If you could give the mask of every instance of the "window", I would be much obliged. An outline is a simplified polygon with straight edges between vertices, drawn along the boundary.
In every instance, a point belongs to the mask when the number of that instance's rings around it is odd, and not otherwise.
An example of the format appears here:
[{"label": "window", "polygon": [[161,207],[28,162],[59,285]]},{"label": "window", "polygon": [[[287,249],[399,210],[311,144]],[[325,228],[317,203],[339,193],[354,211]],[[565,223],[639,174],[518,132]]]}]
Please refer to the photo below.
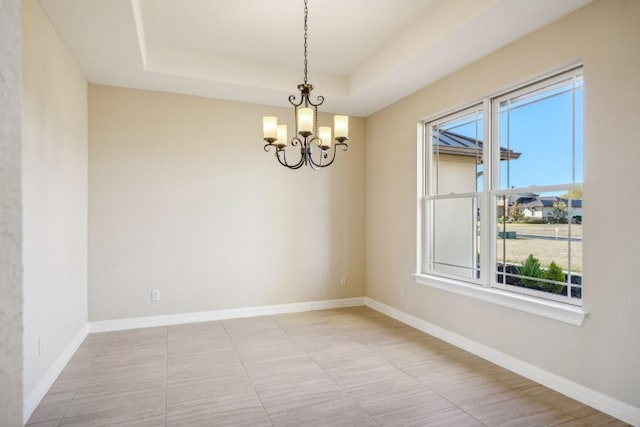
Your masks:
[{"label": "window", "polygon": [[424,124],[424,161],[422,177],[422,218],[420,274],[439,277],[484,288],[492,288],[580,306],[582,302],[582,273],[583,91],[582,68],[576,68],[483,101],[453,113],[438,117]]},{"label": "window", "polygon": [[476,282],[480,277],[479,257],[480,225],[478,219],[482,186],[482,157],[483,114],[482,105],[477,105],[428,124],[431,149],[427,151],[430,155],[427,184],[428,190],[425,198],[428,242],[426,267],[429,271],[449,277],[466,279]]}]

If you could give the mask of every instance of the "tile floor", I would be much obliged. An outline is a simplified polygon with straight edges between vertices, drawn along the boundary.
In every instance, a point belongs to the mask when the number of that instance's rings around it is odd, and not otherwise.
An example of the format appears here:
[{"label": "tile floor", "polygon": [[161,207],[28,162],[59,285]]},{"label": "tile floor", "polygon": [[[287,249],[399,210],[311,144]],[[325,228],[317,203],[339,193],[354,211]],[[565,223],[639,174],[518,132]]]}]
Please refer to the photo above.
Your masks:
[{"label": "tile floor", "polygon": [[358,307],[104,333],[90,334],[51,388],[29,420],[29,426],[281,426],[608,426],[627,425],[622,422],[365,307]]}]

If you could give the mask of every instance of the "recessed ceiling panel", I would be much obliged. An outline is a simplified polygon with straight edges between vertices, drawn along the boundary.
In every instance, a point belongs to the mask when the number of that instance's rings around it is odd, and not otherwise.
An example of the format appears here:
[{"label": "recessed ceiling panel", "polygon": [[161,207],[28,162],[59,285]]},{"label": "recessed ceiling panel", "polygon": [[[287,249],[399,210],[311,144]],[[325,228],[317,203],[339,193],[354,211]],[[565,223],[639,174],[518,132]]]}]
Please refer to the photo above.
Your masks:
[{"label": "recessed ceiling panel", "polygon": [[[303,63],[303,30],[304,4],[302,0],[141,0],[142,18],[147,45],[150,49],[161,48],[194,51],[200,54],[302,69]],[[310,70],[325,74],[348,75],[361,63],[400,34],[405,29],[416,24],[436,0],[309,0],[309,60]]]}]

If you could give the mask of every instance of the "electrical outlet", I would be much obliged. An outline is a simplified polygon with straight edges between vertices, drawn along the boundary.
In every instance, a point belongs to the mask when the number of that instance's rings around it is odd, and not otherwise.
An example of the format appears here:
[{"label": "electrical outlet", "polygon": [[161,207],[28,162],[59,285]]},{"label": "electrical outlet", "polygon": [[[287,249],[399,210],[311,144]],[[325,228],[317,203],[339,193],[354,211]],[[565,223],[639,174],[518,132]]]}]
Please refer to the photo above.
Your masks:
[{"label": "electrical outlet", "polygon": [[346,276],[341,276],[340,279],[340,286],[346,286]]},{"label": "electrical outlet", "polygon": [[44,348],[43,338],[41,337],[39,337],[38,340],[38,355],[39,357],[42,356]]},{"label": "electrical outlet", "polygon": [[406,287],[402,286],[400,288],[400,296],[403,297],[405,296],[405,288]]},{"label": "electrical outlet", "polygon": [[158,289],[152,289],[151,292],[151,301],[159,301],[160,299],[160,290]]}]

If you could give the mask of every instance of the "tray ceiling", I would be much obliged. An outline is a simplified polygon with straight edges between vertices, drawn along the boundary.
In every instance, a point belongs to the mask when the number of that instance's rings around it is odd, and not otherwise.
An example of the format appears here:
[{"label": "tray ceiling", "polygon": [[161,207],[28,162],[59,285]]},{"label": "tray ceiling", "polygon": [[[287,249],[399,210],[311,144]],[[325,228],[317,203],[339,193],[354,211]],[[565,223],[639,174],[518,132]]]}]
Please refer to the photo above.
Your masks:
[{"label": "tray ceiling", "polygon": [[[39,0],[50,20],[75,57],[90,82],[281,106],[286,106],[288,96],[297,92],[296,87],[303,79],[303,1],[296,0]],[[585,0],[309,0],[309,81],[315,88],[313,94],[326,96],[324,111],[366,116],[590,2]]]}]

